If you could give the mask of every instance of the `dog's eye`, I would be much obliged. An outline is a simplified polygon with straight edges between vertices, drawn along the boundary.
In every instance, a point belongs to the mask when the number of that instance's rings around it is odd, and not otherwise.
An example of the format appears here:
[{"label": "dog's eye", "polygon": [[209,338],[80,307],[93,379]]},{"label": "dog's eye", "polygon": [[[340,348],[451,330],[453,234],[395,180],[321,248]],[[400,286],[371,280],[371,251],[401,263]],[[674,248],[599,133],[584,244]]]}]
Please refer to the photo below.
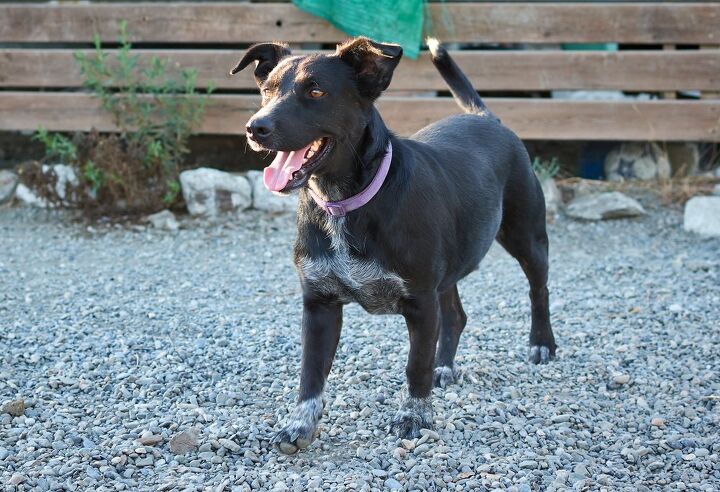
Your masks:
[{"label": "dog's eye", "polygon": [[326,93],[320,89],[318,88],[312,88],[308,93],[308,95],[312,98],[317,99],[323,97]]},{"label": "dog's eye", "polygon": [[262,91],[263,96],[268,97],[272,94],[272,93],[271,89],[267,88],[263,88]]}]

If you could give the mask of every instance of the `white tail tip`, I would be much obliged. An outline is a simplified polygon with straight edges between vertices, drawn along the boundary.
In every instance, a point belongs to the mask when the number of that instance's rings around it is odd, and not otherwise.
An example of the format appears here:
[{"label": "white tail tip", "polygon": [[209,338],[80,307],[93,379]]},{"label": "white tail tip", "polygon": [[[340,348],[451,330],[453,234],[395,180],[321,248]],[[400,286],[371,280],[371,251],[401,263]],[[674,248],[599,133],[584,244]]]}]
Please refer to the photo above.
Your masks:
[{"label": "white tail tip", "polygon": [[426,39],[426,43],[430,51],[433,56],[436,56],[439,48],[440,47],[440,43],[436,38],[432,37],[427,37]]}]

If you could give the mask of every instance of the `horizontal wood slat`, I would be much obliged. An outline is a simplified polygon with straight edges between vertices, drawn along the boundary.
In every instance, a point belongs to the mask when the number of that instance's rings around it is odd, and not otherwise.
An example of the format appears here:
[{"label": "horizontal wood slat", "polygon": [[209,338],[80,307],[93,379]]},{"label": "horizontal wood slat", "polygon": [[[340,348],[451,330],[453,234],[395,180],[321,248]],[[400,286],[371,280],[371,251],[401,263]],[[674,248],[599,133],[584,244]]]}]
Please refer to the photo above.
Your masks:
[{"label": "horizontal wood slat", "polygon": [[[0,42],[88,42],[96,31],[106,41],[116,41],[119,20],[127,20],[134,40],[143,42],[244,43],[275,39],[291,42],[335,42],[346,37],[327,22],[299,10],[291,4],[211,3],[176,3],[169,5],[158,2],[125,4],[0,4]],[[714,2],[674,3],[435,3],[427,5],[426,31],[444,41],[518,43],[592,42],[717,44],[720,34],[720,5]]]},{"label": "horizontal wood slat", "polygon": [[[478,90],[499,90],[610,89],[636,91],[720,90],[720,49],[713,50],[593,52],[545,51],[463,51],[451,52],[453,57]],[[0,87],[76,87],[82,85],[82,76],[73,58],[74,50],[42,50],[0,49]],[[141,64],[146,64],[152,56],[171,59],[181,67],[197,69],[199,86],[206,87],[210,82],[220,89],[256,89],[250,68],[232,78],[227,73],[242,55],[242,50],[138,50]],[[396,71],[390,89],[395,90],[447,90],[447,86],[431,62],[426,52],[417,60],[403,59]]]},{"label": "horizontal wood slat", "polygon": [[0,5],[0,41],[19,42],[85,42],[92,40],[94,33],[98,33],[104,41],[117,41],[119,21],[126,20],[134,41],[151,42],[238,43],[247,43],[266,40],[334,42],[347,37],[321,18],[302,12],[291,4],[209,3],[174,3],[170,5],[158,3],[73,5],[21,4]]},{"label": "horizontal wood slat", "polygon": [[[504,123],[526,139],[583,140],[679,140],[720,141],[720,101],[579,102],[535,99],[489,98],[485,102],[503,119]],[[93,127],[103,131],[113,130],[111,119],[99,109],[98,101],[88,94],[67,93],[0,92],[0,130],[35,130],[41,125],[50,130],[89,130]],[[401,134],[407,135],[440,118],[461,112],[450,98],[381,98],[378,106],[389,127]],[[257,96],[214,95],[201,130],[205,133],[224,134],[241,134],[248,117],[256,110],[259,102]]]},{"label": "horizontal wood slat", "polygon": [[583,43],[610,42],[647,44],[652,43],[700,43],[707,39],[717,40],[720,36],[720,4],[714,2],[658,3],[565,3],[559,4],[550,2],[545,4],[459,3],[446,10],[441,3],[430,6],[426,23],[426,31],[444,41],[518,43],[516,42],[537,43],[572,42]]}]

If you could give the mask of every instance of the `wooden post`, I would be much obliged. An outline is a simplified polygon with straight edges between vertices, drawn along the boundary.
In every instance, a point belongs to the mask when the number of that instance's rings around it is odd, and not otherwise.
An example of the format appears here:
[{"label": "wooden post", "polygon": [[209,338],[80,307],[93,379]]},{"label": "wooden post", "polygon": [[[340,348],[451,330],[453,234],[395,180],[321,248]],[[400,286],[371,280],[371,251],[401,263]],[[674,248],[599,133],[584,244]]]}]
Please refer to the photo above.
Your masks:
[{"label": "wooden post", "polygon": [[[662,98],[665,99],[675,99],[678,97],[677,96],[676,92],[672,91],[667,91],[662,93]],[[675,50],[675,45],[673,44],[664,44],[663,46],[663,50]]]}]

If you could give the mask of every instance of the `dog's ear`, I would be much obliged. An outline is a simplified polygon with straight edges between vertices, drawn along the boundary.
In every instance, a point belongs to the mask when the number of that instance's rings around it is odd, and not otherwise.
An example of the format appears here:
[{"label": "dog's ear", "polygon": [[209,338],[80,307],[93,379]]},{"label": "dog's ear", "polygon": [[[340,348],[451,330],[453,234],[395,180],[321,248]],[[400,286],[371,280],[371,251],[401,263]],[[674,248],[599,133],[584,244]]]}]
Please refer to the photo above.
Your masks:
[{"label": "dog's ear", "polygon": [[277,43],[262,43],[251,46],[248,50],[245,55],[234,68],[230,71],[230,75],[234,75],[248,66],[250,63],[255,62],[254,76],[258,86],[262,85],[270,73],[283,57],[289,56],[291,52],[285,45]]},{"label": "dog's ear", "polygon": [[394,70],[401,59],[403,51],[401,45],[379,43],[364,37],[359,37],[347,41],[338,46],[335,54],[351,66],[355,71],[361,95],[372,100],[376,99],[390,84]]}]

